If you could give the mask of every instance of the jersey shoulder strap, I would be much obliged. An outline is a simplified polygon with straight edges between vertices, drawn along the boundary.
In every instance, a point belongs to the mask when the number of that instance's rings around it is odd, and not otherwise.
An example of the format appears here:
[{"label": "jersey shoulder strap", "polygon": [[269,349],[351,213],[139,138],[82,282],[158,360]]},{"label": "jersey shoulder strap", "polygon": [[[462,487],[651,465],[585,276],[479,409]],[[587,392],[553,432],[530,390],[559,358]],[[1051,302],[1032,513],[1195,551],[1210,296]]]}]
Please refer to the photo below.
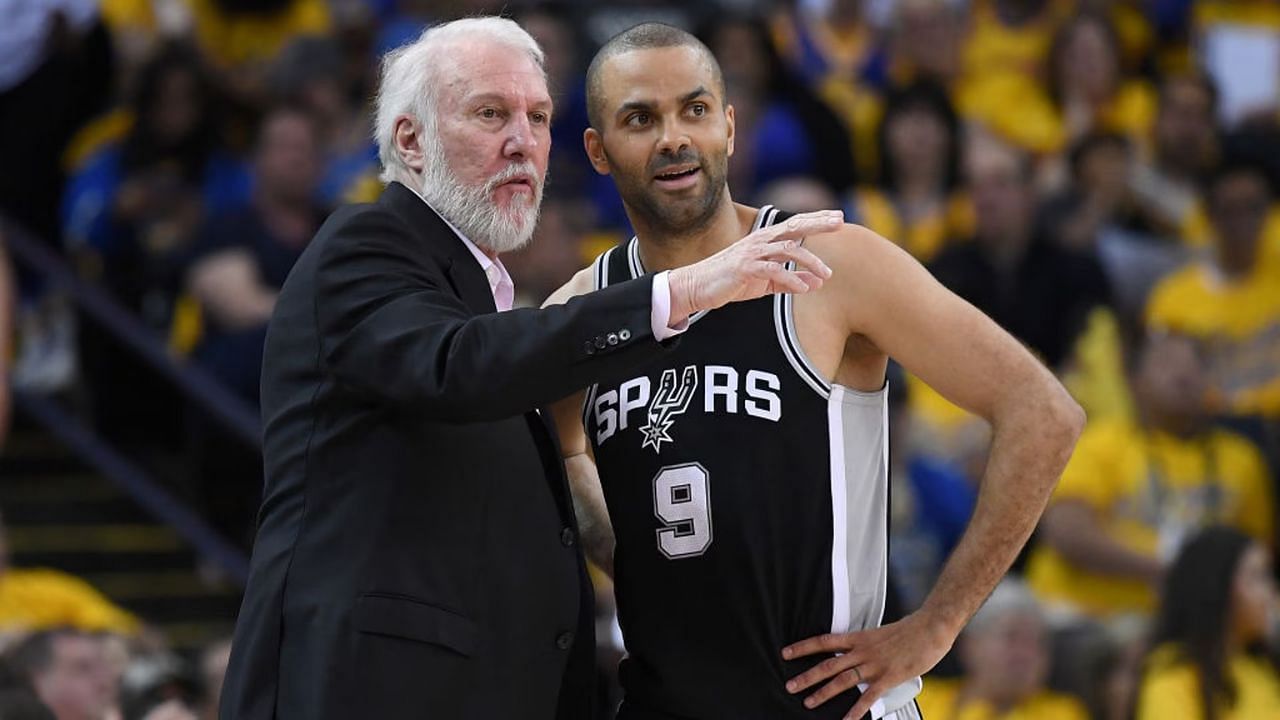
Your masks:
[{"label": "jersey shoulder strap", "polygon": [[[625,281],[631,278],[619,271],[625,269],[625,259],[633,239],[610,248],[597,257],[591,265],[593,282],[593,290],[599,290],[610,285]],[[623,260],[621,269],[619,265],[619,260]]]}]

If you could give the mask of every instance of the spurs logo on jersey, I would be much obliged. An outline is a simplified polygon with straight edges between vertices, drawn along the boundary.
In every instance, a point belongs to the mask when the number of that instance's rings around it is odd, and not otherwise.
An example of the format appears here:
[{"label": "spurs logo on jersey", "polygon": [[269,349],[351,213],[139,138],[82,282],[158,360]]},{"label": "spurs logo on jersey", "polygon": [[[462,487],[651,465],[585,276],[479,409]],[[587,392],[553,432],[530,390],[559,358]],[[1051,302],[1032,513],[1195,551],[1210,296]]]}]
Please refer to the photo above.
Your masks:
[{"label": "spurs logo on jersey", "polygon": [[641,448],[652,446],[655,452],[660,454],[661,442],[673,442],[668,431],[674,423],[674,416],[684,414],[698,385],[697,367],[692,365],[684,368],[678,387],[675,368],[665,369],[661,378],[658,391],[648,409],[648,424],[640,428],[644,436]]},{"label": "spurs logo on jersey", "polygon": [[647,423],[639,428],[642,448],[651,448],[660,455],[664,443],[676,443],[672,433],[677,417],[687,412],[700,385],[702,389],[702,407],[705,414],[744,412],[750,416],[777,423],[782,418],[781,381],[775,373],[752,369],[743,373],[731,366],[709,365],[701,367],[691,364],[678,373],[674,367],[665,369],[659,379],[657,391],[651,391],[651,381],[647,375],[625,381],[616,389],[601,393],[589,400],[588,410],[594,414],[597,445],[601,445],[620,431],[624,431],[634,425],[632,413],[644,409]]}]

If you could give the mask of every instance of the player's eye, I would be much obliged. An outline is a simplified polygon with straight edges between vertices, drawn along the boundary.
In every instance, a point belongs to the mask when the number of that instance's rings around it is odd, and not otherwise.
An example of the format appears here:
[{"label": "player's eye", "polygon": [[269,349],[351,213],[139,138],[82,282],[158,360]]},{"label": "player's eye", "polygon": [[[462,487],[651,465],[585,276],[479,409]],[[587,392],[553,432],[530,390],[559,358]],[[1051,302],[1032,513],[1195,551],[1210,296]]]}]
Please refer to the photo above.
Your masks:
[{"label": "player's eye", "polygon": [[487,119],[495,119],[500,117],[500,113],[496,108],[490,107],[484,107],[479,112],[480,117]]},{"label": "player's eye", "polygon": [[690,105],[689,111],[693,116],[700,117],[706,115],[709,109],[705,103],[698,102]]},{"label": "player's eye", "polygon": [[540,125],[549,123],[549,117],[547,113],[541,112],[534,112],[529,115],[531,123]]},{"label": "player's eye", "polygon": [[648,113],[642,112],[637,112],[627,117],[626,124],[632,127],[643,127],[649,123],[650,117]]}]

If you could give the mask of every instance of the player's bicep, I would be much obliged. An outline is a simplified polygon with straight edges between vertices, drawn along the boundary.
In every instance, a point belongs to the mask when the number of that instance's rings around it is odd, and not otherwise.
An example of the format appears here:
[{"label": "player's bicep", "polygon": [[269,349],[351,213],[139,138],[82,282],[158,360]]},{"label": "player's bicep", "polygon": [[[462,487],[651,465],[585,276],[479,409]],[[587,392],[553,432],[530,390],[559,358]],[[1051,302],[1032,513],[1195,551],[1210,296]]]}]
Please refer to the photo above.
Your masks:
[{"label": "player's bicep", "polygon": [[1020,343],[980,311],[941,285],[915,259],[878,237],[867,245],[870,250],[861,260],[866,270],[860,272],[851,311],[854,327],[911,372],[955,404],[989,420],[994,417],[1001,403],[1031,386],[1053,380],[1051,375]]}]

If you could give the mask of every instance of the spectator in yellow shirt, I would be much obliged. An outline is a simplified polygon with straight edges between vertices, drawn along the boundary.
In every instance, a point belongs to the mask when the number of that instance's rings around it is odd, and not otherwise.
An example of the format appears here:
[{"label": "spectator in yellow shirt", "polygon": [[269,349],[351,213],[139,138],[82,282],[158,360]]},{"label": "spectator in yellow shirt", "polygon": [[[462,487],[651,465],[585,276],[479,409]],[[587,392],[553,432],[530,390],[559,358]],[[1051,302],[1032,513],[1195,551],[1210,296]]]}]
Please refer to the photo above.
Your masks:
[{"label": "spectator in yellow shirt", "polygon": [[1038,596],[1064,621],[1086,617],[1108,619],[1124,614],[1148,615],[1155,607],[1155,584],[1183,541],[1202,527],[1220,522],[1231,525],[1266,543],[1273,532],[1271,491],[1263,458],[1257,449],[1243,438],[1208,426],[1201,401],[1205,386],[1204,372],[1193,340],[1179,335],[1154,335],[1132,354],[1131,383],[1137,418],[1133,422],[1116,417],[1087,427],[1048,507],[1040,527],[1041,545],[1034,550],[1028,564],[1028,579]]},{"label": "spectator in yellow shirt", "polygon": [[970,236],[974,228],[972,204],[958,191],[962,140],[958,119],[943,87],[931,81],[922,81],[889,92],[885,112],[877,131],[880,166],[878,187],[862,186],[850,194],[845,209],[850,221],[866,226],[882,236],[892,238],[922,263],[931,261],[949,240]]},{"label": "spectator in yellow shirt", "polygon": [[1276,612],[1276,591],[1269,557],[1264,545],[1242,533],[1222,526],[1208,529],[1186,545],[1164,583],[1162,604],[1138,697],[1136,720],[1272,720],[1280,715],[1280,671],[1259,651]]},{"label": "spectator in yellow shirt", "polygon": [[10,567],[8,545],[2,519],[0,519],[0,634],[18,633],[67,626],[86,631],[108,631],[131,635],[142,629],[139,620],[128,612],[116,606],[85,581],[53,569],[18,569]]},{"label": "spectator in yellow shirt", "polygon": [[1010,76],[1034,79],[1040,72],[1043,59],[1047,55],[1057,28],[1070,13],[1073,4],[1068,0],[979,0],[972,4],[970,29],[962,50],[962,81],[966,86]]},{"label": "spectator in yellow shirt", "polygon": [[1213,256],[1188,265],[1157,285],[1147,306],[1146,320],[1149,327],[1187,334],[1203,342],[1208,353],[1211,411],[1234,416],[1260,416],[1280,420],[1280,268],[1262,261],[1263,228],[1273,195],[1264,171],[1244,160],[1232,160],[1221,167],[1209,185],[1208,205],[1215,232]]},{"label": "spectator in yellow shirt", "polygon": [[1086,720],[1088,715],[1082,703],[1072,697],[1048,691],[1046,687],[1050,661],[1048,635],[1041,608],[1026,586],[1016,579],[1005,579],[970,622],[960,639],[959,656],[965,674],[958,680],[927,679],[918,701],[922,716],[931,720]]},{"label": "spectator in yellow shirt", "polygon": [[1198,71],[1167,76],[1160,84],[1155,120],[1145,144],[1147,155],[1134,172],[1131,183],[1149,221],[1159,234],[1170,237],[1184,236],[1189,223],[1198,215],[1204,215],[1200,206],[1200,188],[1218,160],[1220,147],[1216,117],[1218,97],[1216,88],[1209,76]]},{"label": "spectator in yellow shirt", "polygon": [[1007,75],[995,77],[964,89],[959,104],[963,113],[992,129],[996,134],[1029,151],[1042,156],[1056,154],[1091,131],[1108,131],[1135,138],[1145,135],[1152,121],[1156,104],[1153,92],[1147,84],[1124,76],[1119,41],[1112,24],[1104,16],[1083,14],[1071,20],[1059,30],[1049,50],[1043,70],[1044,83],[1036,77]]}]

